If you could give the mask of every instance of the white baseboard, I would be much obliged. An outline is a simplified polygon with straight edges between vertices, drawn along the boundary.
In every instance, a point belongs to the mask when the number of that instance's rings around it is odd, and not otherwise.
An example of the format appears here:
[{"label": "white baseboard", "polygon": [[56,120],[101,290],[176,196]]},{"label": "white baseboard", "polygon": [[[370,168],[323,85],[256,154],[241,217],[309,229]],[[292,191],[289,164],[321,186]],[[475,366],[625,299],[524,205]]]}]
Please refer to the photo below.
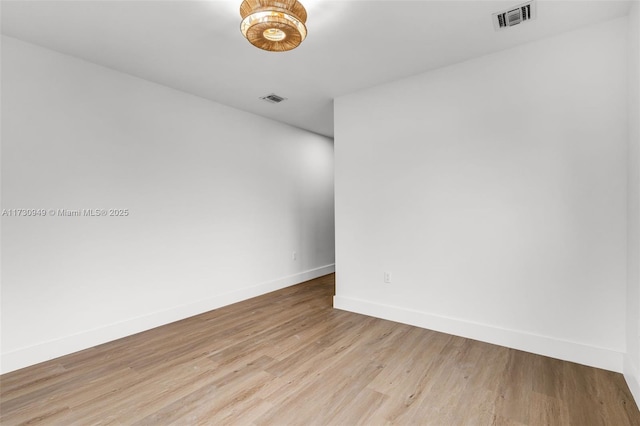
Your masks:
[{"label": "white baseboard", "polygon": [[153,313],[80,333],[41,343],[9,352],[0,355],[0,374],[2,374],[82,350],[170,323],[264,294],[300,283],[331,273],[335,271],[335,265],[332,264],[244,288],[193,303],[179,306],[163,311]]},{"label": "white baseboard", "polygon": [[640,406],[640,373],[638,370],[637,366],[633,363],[628,355],[625,355],[624,360],[624,369],[623,373],[627,384],[636,402],[636,404]]},{"label": "white baseboard", "polygon": [[334,296],[334,308],[348,311],[450,334],[546,356],[621,373],[623,368],[623,353],[617,351],[520,331],[501,328],[454,318],[446,317],[415,310],[407,309],[348,297]]}]

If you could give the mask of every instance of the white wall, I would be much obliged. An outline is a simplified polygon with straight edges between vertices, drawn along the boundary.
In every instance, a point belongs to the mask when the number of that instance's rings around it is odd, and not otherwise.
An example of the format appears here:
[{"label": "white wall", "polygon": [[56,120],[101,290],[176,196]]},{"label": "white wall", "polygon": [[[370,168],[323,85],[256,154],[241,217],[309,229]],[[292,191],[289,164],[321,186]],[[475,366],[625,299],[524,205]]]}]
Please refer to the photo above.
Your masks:
[{"label": "white wall", "polygon": [[[626,284],[627,20],[622,18],[345,96],[335,100],[336,212],[336,307],[621,372],[625,347],[625,308]],[[392,272],[392,284],[383,283],[383,270]]]},{"label": "white wall", "polygon": [[634,395],[636,401],[640,402],[640,279],[640,3],[634,1],[629,16],[628,84],[629,134],[628,156],[627,221],[628,226],[627,255],[627,318],[626,325],[627,355],[625,359],[624,373],[630,388]]},{"label": "white wall", "polygon": [[332,272],[334,260],[333,219],[333,145],[332,140],[9,38],[2,37],[2,209],[130,209],[129,217],[2,217],[2,371],[5,372]]}]

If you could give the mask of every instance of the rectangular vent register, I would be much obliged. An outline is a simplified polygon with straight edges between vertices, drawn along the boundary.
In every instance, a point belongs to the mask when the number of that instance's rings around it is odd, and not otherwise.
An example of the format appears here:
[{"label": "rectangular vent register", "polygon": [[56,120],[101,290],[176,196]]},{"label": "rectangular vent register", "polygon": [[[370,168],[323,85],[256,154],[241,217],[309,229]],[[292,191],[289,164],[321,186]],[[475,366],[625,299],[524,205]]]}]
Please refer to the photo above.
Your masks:
[{"label": "rectangular vent register", "polygon": [[287,98],[282,97],[273,93],[259,98],[267,102],[276,104],[285,101]]},{"label": "rectangular vent register", "polygon": [[515,6],[503,11],[493,14],[493,20],[495,30],[500,30],[517,25],[523,22],[535,19],[536,15],[536,1],[532,1]]}]

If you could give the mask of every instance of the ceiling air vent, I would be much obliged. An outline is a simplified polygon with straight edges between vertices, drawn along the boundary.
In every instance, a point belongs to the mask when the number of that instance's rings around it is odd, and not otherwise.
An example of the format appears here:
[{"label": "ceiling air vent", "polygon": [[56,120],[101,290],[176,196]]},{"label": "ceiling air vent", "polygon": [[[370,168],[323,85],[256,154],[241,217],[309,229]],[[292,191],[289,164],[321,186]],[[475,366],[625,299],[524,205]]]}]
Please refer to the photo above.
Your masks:
[{"label": "ceiling air vent", "polygon": [[286,100],[287,98],[282,97],[275,94],[270,94],[259,98],[265,101],[270,103],[277,104],[282,102]]},{"label": "ceiling air vent", "polygon": [[494,28],[497,30],[501,30],[536,18],[536,1],[534,0],[494,14],[492,15],[493,17]]}]

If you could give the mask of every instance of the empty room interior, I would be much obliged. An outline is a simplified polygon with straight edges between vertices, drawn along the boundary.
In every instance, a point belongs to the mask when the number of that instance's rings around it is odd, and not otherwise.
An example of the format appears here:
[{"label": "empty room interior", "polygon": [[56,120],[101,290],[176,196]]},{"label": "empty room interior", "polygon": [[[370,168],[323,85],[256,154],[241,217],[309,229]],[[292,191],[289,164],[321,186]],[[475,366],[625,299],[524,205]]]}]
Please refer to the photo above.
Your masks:
[{"label": "empty room interior", "polygon": [[640,3],[636,1],[377,1],[373,0],[43,1],[1,0],[1,255],[0,424],[117,425],[640,425]]}]

